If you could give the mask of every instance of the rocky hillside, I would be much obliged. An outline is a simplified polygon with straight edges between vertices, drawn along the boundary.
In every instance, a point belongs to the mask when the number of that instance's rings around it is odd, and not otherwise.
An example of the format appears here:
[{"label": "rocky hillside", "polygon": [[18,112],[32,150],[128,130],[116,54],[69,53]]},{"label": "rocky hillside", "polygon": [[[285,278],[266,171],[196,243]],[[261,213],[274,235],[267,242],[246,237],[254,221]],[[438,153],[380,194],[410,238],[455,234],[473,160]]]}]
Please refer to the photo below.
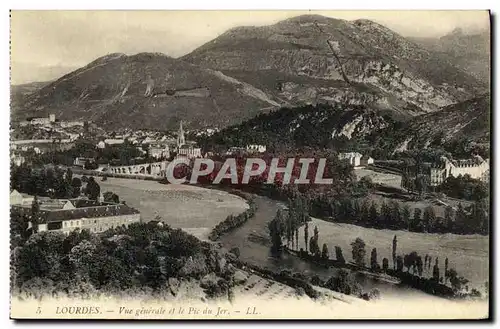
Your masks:
[{"label": "rocky hillside", "polygon": [[447,57],[426,49],[383,26],[368,20],[345,21],[316,15],[306,15],[289,19],[270,26],[256,27],[238,27],[230,30],[187,55],[181,59],[194,64],[220,71],[227,75],[249,83],[262,90],[282,104],[289,105],[314,104],[319,102],[346,101],[352,104],[366,104],[372,107],[393,110],[406,115],[414,115],[435,111],[441,107],[467,99],[484,90],[485,85],[450,63]]},{"label": "rocky hillside", "polygon": [[188,127],[193,128],[207,125],[212,126],[221,126],[236,123],[279,105],[268,99],[262,91],[235,80],[230,80],[216,72],[199,68],[191,64],[156,53],[143,53],[132,56],[121,54],[112,54],[98,59],[91,63],[52,82],[12,103],[14,119],[21,119],[31,116],[45,116],[52,112],[60,119],[73,119],[90,120],[108,128],[121,127],[166,129],[177,127],[180,120],[185,120]]},{"label": "rocky hillside", "polygon": [[490,60],[491,46],[490,33],[488,30],[472,33],[465,33],[462,29],[458,28],[450,33],[440,38],[413,38],[415,42],[432,51],[438,52],[456,66],[468,72],[475,77],[489,85],[490,77]]},{"label": "rocky hillside", "polygon": [[489,96],[487,95],[442,108],[442,110],[417,117],[403,124],[399,124],[377,132],[368,137],[371,143],[377,147],[386,149],[393,152],[432,147],[445,148],[454,153],[458,153],[463,154],[464,149],[454,150],[458,145],[462,148],[470,148],[474,145],[478,145],[482,148],[489,149],[491,105]]},{"label": "rocky hillside", "polygon": [[337,147],[353,139],[361,139],[379,130],[393,125],[394,121],[389,115],[382,115],[380,111],[368,108],[363,105],[349,105],[338,103],[328,105],[306,106],[294,108],[283,108],[277,111],[261,115],[237,125],[226,128],[212,136],[209,142],[212,147],[221,146],[227,147],[236,146],[244,147],[249,144],[265,144],[269,150],[278,150],[282,148],[290,148],[305,147],[322,148]]}]

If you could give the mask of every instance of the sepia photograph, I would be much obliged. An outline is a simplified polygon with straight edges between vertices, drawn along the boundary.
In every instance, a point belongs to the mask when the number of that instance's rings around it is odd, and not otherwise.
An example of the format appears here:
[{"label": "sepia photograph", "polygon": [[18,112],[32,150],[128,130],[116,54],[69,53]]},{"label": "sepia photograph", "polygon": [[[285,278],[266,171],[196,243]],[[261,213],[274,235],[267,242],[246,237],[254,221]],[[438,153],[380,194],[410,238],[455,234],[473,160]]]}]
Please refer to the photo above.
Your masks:
[{"label": "sepia photograph", "polygon": [[492,12],[485,10],[68,10],[10,10],[10,108],[9,149],[10,173],[10,319],[245,320],[279,319],[284,320],[491,320],[491,216],[490,165],[492,141],[491,33]]}]

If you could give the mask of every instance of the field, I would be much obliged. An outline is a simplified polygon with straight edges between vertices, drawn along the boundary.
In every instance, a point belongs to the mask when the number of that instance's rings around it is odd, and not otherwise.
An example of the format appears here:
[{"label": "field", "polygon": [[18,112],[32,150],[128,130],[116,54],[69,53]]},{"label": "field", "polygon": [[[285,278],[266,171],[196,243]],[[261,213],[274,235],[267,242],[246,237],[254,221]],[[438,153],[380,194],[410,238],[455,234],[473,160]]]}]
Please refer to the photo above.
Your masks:
[{"label": "field", "polygon": [[96,180],[101,188],[101,192],[111,191],[117,194],[121,200],[140,211],[142,220],[147,222],[159,216],[167,223],[175,228],[180,228],[201,239],[207,239],[209,233],[212,228],[231,214],[239,214],[248,208],[246,201],[239,197],[219,190],[207,189],[189,185],[166,185],[153,181],[108,178],[107,181]]},{"label": "field", "polygon": [[[372,248],[376,248],[379,265],[384,257],[389,259],[389,266],[392,266],[392,240],[395,234],[398,241],[397,254],[402,255],[415,251],[424,258],[426,254],[432,257],[432,265],[438,256],[441,276],[444,272],[444,261],[447,256],[449,260],[449,267],[457,270],[458,274],[470,280],[469,286],[478,288],[482,293],[484,289],[484,283],[489,280],[489,270],[488,266],[489,244],[488,237],[477,235],[432,234],[401,231],[371,229],[348,224],[333,223],[313,218],[309,225],[309,238],[313,235],[314,226],[317,226],[319,231],[319,248],[326,242],[331,258],[335,258],[335,246],[341,247],[346,261],[352,261],[352,248],[350,244],[359,236],[366,244],[366,253],[365,262],[369,263]],[[299,248],[304,248],[304,229],[299,230]],[[425,276],[432,275],[432,266],[423,272]]]},{"label": "field", "polygon": [[399,188],[401,187],[401,176],[396,174],[379,172],[368,169],[361,168],[360,169],[353,170],[358,180],[366,176],[372,179],[373,183],[380,184],[392,187]]}]

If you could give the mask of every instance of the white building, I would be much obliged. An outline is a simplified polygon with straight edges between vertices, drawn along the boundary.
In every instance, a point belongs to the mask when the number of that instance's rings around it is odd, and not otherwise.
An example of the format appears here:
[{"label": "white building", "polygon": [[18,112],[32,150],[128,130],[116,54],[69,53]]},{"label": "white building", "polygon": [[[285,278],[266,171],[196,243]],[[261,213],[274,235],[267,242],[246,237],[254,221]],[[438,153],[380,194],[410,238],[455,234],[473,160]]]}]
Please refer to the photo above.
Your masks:
[{"label": "white building", "polygon": [[104,142],[105,144],[110,145],[119,145],[124,143],[126,141],[123,139],[105,139]]},{"label": "white building", "polygon": [[96,147],[100,149],[104,149],[106,147],[106,143],[102,140],[98,142],[96,146]]},{"label": "white building", "polygon": [[84,122],[80,121],[62,121],[58,123],[60,124],[60,126],[64,128],[69,128],[77,126],[81,126],[82,127],[84,126]]},{"label": "white building", "polygon": [[361,159],[363,156],[363,155],[357,152],[350,152],[346,153],[340,153],[338,154],[338,158],[339,160],[348,162],[351,166],[355,167],[359,167],[361,164]]},{"label": "white building", "polygon": [[372,157],[365,155],[364,154],[360,160],[360,166],[366,166],[370,165],[374,163],[374,159]]},{"label": "white building", "polygon": [[34,118],[30,120],[31,125],[43,125],[51,123],[49,118]]},{"label": "white building", "polygon": [[201,148],[194,147],[191,145],[184,145],[178,149],[178,156],[182,156],[190,158],[201,158],[202,156],[201,152]]},{"label": "white building", "polygon": [[483,158],[477,155],[471,159],[451,160],[443,156],[438,164],[434,164],[430,169],[430,180],[431,186],[436,186],[442,184],[447,178],[451,176],[455,177],[469,175],[471,178],[480,180],[484,182],[488,181],[489,177],[489,159],[484,160]]},{"label": "white building", "polygon": [[157,139],[152,137],[149,137],[149,136],[145,138],[142,142],[142,144],[152,144],[157,142]]},{"label": "white building", "polygon": [[[40,207],[38,222],[38,231],[58,231],[67,234],[76,229],[86,229],[93,233],[99,233],[123,225],[127,226],[133,223],[141,221],[140,212],[124,204],[114,204],[89,201],[74,199],[76,200],[54,200],[54,207]],[[12,205],[11,209],[21,215],[30,213],[30,207],[25,207],[17,205]]]},{"label": "white building", "polygon": [[157,159],[164,158],[169,158],[170,156],[170,150],[168,145],[166,144],[164,145],[151,145],[148,150],[149,154],[149,156]]},{"label": "white building", "polygon": [[93,162],[96,160],[92,158],[88,158],[78,157],[74,159],[74,165],[77,166],[83,167],[87,161],[92,162]]},{"label": "white building", "polygon": [[21,193],[16,190],[13,190],[10,194],[10,205],[27,206],[31,206],[34,200],[34,196],[25,193]]},{"label": "white building", "polygon": [[246,150],[250,153],[263,153],[266,151],[266,147],[265,145],[261,145],[251,144],[246,146]]},{"label": "white building", "polygon": [[226,155],[246,154],[247,153],[247,149],[242,147],[231,147],[226,151]]}]

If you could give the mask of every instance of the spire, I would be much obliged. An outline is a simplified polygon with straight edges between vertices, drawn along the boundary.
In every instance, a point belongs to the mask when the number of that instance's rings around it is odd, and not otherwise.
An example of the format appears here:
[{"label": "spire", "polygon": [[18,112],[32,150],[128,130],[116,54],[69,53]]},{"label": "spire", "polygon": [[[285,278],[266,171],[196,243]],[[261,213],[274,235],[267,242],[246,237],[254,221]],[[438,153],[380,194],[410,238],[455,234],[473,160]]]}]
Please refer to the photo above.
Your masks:
[{"label": "spire", "polygon": [[180,122],[179,132],[178,130],[177,144],[178,148],[185,144],[185,139],[184,132],[182,124],[182,119]]}]

